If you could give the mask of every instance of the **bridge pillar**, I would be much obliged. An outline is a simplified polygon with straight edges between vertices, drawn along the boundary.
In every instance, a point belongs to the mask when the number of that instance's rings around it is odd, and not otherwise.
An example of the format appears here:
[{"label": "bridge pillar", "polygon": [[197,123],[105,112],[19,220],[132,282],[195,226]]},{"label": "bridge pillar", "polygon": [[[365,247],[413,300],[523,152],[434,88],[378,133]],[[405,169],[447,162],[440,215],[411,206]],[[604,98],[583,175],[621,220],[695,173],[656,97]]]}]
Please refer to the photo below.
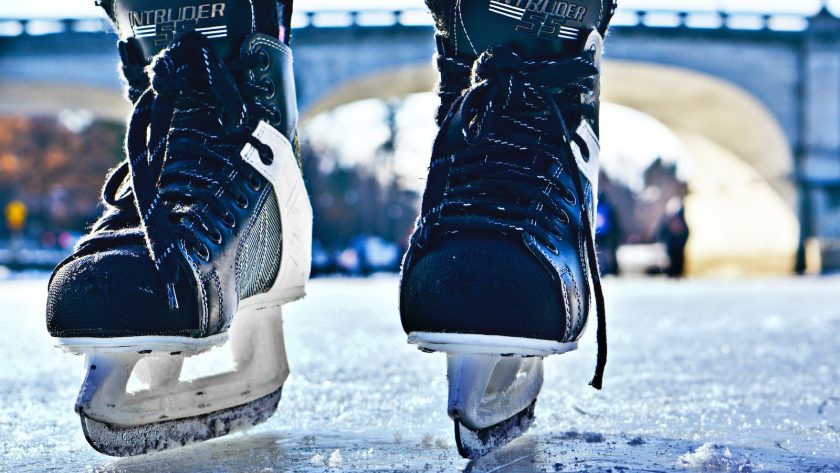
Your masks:
[{"label": "bridge pillar", "polygon": [[803,238],[810,238],[819,243],[823,272],[840,271],[840,20],[824,9],[812,18],[804,37],[801,70],[802,90],[801,113],[802,141],[798,150],[798,177],[802,188],[801,217]]}]

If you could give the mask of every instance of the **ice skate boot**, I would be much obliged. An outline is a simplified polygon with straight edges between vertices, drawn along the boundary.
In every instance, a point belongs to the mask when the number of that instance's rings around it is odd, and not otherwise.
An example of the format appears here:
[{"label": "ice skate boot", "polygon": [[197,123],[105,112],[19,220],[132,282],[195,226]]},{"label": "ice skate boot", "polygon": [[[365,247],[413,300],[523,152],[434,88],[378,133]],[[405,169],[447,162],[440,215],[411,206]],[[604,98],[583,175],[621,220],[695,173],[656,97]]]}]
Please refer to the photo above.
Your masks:
[{"label": "ice skate boot", "polygon": [[542,357],[574,350],[590,316],[597,316],[599,352],[593,386],[600,389],[606,358],[606,327],[594,239],[599,144],[598,131],[599,79],[603,37],[616,6],[613,0],[581,0],[566,2],[547,0],[428,0],[437,23],[441,105],[437,117],[440,129],[434,145],[421,214],[403,263],[400,307],[403,326],[410,341],[422,350],[448,353],[449,415],[453,419],[458,450],[465,457],[474,458],[521,435],[530,426],[542,381]]},{"label": "ice skate boot", "polygon": [[[170,448],[224,435],[265,420],[275,411],[288,370],[282,334],[281,305],[302,297],[310,266],[312,213],[296,155],[295,139],[297,119],[291,52],[287,43],[291,3],[263,0],[206,3],[189,0],[114,0],[102,2],[120,33],[120,52],[134,110],[127,129],[126,158],[109,176],[103,190],[104,212],[70,257],[58,266],[50,279],[46,318],[48,331],[65,351],[86,355],[88,368],[76,405],[88,443],[104,454],[123,456]],[[233,369],[213,370],[215,375],[181,380],[183,358],[199,354],[221,344],[231,349]],[[139,389],[128,389],[130,378],[139,380]]]}]

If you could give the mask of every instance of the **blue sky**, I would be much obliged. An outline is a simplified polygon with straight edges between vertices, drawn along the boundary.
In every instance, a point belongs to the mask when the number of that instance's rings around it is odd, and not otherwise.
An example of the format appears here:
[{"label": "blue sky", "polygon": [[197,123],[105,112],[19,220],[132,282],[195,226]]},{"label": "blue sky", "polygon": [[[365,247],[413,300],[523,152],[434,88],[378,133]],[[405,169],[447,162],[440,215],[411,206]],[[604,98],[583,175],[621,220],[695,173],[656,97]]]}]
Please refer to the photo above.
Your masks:
[{"label": "blue sky", "polygon": [[[655,8],[691,10],[710,10],[723,9],[733,11],[795,13],[806,14],[816,12],[823,0],[620,0],[620,5],[629,8]],[[93,5],[95,0],[43,0],[31,1],[5,0],[0,3],[0,18],[5,17],[89,17],[99,15],[99,10]],[[352,4],[354,9],[378,9],[423,8],[423,0],[354,0]],[[300,10],[347,9],[348,0],[296,0],[296,8]],[[840,13],[840,0],[827,0],[834,11]]]}]

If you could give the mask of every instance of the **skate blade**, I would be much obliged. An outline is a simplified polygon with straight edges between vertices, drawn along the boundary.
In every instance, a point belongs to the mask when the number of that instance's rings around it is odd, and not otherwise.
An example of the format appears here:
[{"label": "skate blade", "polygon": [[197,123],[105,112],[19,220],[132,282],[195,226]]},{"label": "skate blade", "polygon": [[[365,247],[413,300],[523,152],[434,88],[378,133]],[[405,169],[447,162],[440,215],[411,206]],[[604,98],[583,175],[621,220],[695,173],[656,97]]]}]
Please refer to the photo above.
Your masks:
[{"label": "skate blade", "polygon": [[[186,353],[180,355],[127,352],[97,352],[87,355],[87,371],[74,408],[82,419],[91,445],[107,454],[128,455],[180,446],[185,443],[217,437],[237,428],[246,428],[265,419],[274,412],[281,387],[289,373],[282,330],[282,315],[279,308],[248,307],[239,311],[229,331],[230,339],[224,350],[202,355],[196,362],[210,362],[208,367],[218,369],[224,360],[231,363],[226,369],[192,378],[182,370]],[[133,379],[141,385],[139,391],[131,386]],[[236,421],[236,415],[243,415],[241,422]],[[227,355],[222,361],[214,355]]]},{"label": "skate blade", "polygon": [[530,406],[505,421],[483,429],[471,430],[460,423],[459,419],[454,419],[455,440],[458,451],[461,456],[468,459],[476,459],[483,456],[492,451],[502,447],[524,434],[530,427],[533,421],[536,400]]},{"label": "skate blade", "polygon": [[467,353],[447,353],[447,375],[449,387],[448,413],[455,423],[456,442],[460,454],[467,458],[477,458],[498,447],[506,444],[526,431],[534,418],[534,406],[543,382],[543,359],[538,357],[509,356]]},{"label": "skate blade", "polygon": [[125,426],[106,423],[89,418],[82,412],[80,416],[85,437],[91,446],[101,453],[111,456],[125,457],[166,450],[216,438],[252,427],[270,418],[277,408],[281,395],[282,387],[272,393],[242,405],[203,415],[136,426]]}]

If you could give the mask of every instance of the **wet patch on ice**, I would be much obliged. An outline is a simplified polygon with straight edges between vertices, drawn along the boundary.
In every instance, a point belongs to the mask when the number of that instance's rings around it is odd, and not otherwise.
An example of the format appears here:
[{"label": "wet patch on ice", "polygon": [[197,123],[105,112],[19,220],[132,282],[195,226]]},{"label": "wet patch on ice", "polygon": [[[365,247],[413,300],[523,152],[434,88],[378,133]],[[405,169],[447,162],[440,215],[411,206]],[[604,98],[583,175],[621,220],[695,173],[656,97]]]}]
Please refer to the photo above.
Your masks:
[{"label": "wet patch on ice", "polygon": [[557,436],[561,440],[581,440],[587,443],[602,443],[605,441],[605,437],[601,434],[596,432],[586,432],[580,433],[576,431],[569,431]]},{"label": "wet patch on ice", "polygon": [[599,433],[591,432],[587,432],[582,435],[583,440],[588,443],[601,443],[605,441],[605,439],[603,435]]}]

